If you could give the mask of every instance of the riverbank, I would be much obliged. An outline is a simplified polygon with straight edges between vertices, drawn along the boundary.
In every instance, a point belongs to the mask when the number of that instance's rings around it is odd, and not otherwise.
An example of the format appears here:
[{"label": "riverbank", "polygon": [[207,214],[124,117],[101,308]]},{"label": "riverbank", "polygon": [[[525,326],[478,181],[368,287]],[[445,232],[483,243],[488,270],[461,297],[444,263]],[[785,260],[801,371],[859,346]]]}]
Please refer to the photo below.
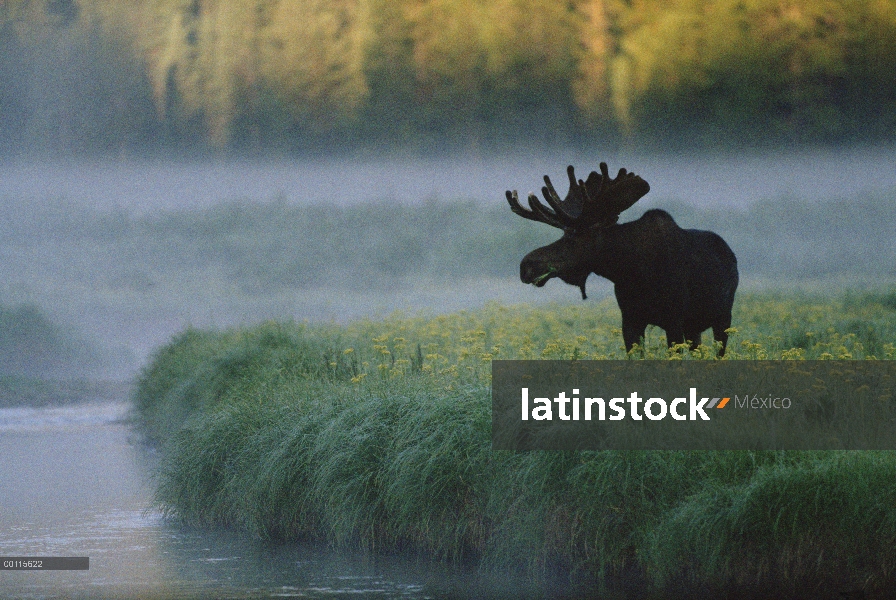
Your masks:
[{"label": "riverbank", "polygon": [[[266,539],[316,541],[388,552],[411,550],[451,562],[471,562],[488,569],[522,571],[536,578],[563,573],[583,582],[635,581],[661,596],[702,592],[740,597],[774,592],[795,597],[832,597],[861,590],[872,597],[894,583],[896,512],[896,455],[889,452],[493,452],[490,448],[490,361],[495,358],[624,358],[616,304],[609,300],[581,305],[517,306],[489,305],[480,310],[433,316],[396,316],[340,326],[269,322],[255,327],[222,331],[187,330],[157,352],[142,374],[134,398],[139,422],[164,450],[157,500],[167,514],[194,525],[234,526]],[[767,293],[738,296],[728,359],[896,359],[896,322],[891,292],[831,297]],[[661,330],[648,330],[647,358],[667,358]],[[673,358],[698,359],[713,355],[706,347]]]}]

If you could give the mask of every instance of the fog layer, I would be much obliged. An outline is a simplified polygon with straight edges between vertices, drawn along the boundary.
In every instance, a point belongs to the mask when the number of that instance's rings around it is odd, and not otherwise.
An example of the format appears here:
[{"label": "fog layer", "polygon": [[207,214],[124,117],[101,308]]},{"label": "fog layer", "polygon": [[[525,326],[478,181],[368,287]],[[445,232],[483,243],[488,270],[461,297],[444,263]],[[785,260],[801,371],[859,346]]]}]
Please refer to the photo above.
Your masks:
[{"label": "fog layer", "polygon": [[857,147],[844,149],[826,148],[764,152],[733,150],[725,154],[676,154],[668,155],[566,150],[544,150],[498,155],[467,154],[424,158],[400,155],[292,159],[288,160],[185,162],[107,160],[103,161],[10,162],[0,165],[0,199],[9,206],[62,198],[82,207],[99,209],[122,208],[139,214],[155,210],[206,207],[228,200],[267,201],[278,197],[295,204],[328,203],[343,205],[378,200],[416,203],[426,199],[474,199],[485,204],[502,203],[506,188],[537,192],[545,174],[563,182],[566,164],[573,164],[584,174],[607,161],[612,171],[623,166],[642,175],[651,184],[652,192],[643,202],[676,199],[701,207],[744,208],[758,200],[786,197],[814,200],[845,198],[861,193],[896,189],[896,147]]},{"label": "fog layer", "polygon": [[[650,194],[621,217],[633,221],[649,207],[665,207],[682,226],[720,232],[738,256],[743,291],[755,286],[806,287],[830,292],[850,288],[884,288],[896,280],[896,251],[892,242],[896,217],[896,154],[888,149],[866,149],[820,150],[796,154],[669,156],[587,156],[574,152],[546,152],[506,156],[468,156],[411,160],[395,156],[253,163],[16,163],[0,169],[0,307],[17,327],[7,327],[0,375],[132,377],[154,349],[187,326],[224,327],[266,319],[347,320],[405,310],[447,311],[479,306],[490,299],[506,303],[580,300],[578,291],[555,280],[541,290],[519,283],[518,262],[525,253],[560,236],[556,229],[518,218],[507,208],[504,189],[537,190],[548,173],[565,193],[564,165],[576,164],[582,177],[601,160],[636,171],[652,185]],[[592,275],[587,288],[592,300],[611,293],[609,282]]]}]

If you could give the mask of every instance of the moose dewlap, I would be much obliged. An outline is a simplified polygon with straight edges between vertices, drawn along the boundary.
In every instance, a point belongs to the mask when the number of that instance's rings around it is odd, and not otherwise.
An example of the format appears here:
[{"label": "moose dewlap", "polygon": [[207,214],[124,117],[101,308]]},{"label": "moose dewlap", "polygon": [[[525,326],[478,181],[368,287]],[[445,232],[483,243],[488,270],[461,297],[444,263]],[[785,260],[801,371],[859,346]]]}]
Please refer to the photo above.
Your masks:
[{"label": "moose dewlap", "polygon": [[622,168],[614,179],[610,179],[607,164],[600,163],[601,174],[592,171],[586,180],[576,180],[573,166],[567,167],[570,189],[565,199],[560,199],[546,174],[542,191],[547,207],[533,193],[528,196],[529,210],[520,205],[517,190],[506,192],[511,211],[523,217],[562,229],[563,235],[558,241],[530,252],[520,263],[521,282],[541,287],[554,276],[579,288],[585,300],[585,281],[592,272],[612,281],[622,317],[622,332],[627,351],[643,338],[647,325],[657,326],[665,330],[669,346],[686,341],[692,349],[699,345],[702,331],[712,328],[715,341],[721,342],[720,356],[724,354],[728,336],[725,330],[730,327],[733,301],[739,278],[736,257],[725,241],[713,232],[681,228],[667,212],[653,208],[635,221],[618,224],[619,215],[650,191],[649,183]]}]

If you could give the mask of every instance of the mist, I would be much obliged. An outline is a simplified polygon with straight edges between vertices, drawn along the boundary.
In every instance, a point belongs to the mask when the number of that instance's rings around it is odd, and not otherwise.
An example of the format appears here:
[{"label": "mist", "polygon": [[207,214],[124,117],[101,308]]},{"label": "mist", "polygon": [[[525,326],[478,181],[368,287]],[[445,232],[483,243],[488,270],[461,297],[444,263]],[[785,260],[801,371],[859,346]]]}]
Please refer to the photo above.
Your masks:
[{"label": "mist", "polygon": [[[31,306],[68,337],[46,374],[131,379],[154,349],[188,326],[221,328],[270,319],[340,321],[386,315],[396,310],[440,312],[476,307],[492,300],[506,303],[579,301],[577,291],[557,281],[540,290],[518,283],[518,261],[526,252],[557,237],[555,229],[516,218],[506,206],[505,189],[538,190],[546,173],[565,189],[565,165],[574,164],[583,176],[602,160],[640,173],[651,185],[651,193],[622,217],[630,221],[652,206],[668,209],[683,227],[718,230],[738,254],[744,290],[752,286],[805,286],[828,290],[885,286],[895,279],[891,224],[896,216],[896,152],[890,147],[863,147],[673,156],[550,150],[498,155],[470,154],[431,157],[391,154],[379,159],[368,155],[296,159],[193,161],[53,160],[5,163],[0,173],[0,306]],[[8,372],[32,375],[48,363],[46,335],[36,332],[30,370],[20,366]],[[612,293],[608,282],[592,275],[587,286],[593,299]]]},{"label": "mist", "polygon": [[157,210],[204,208],[226,201],[266,202],[277,198],[296,204],[328,203],[346,205],[380,200],[412,204],[427,200],[473,199],[484,204],[503,203],[505,190],[538,191],[545,173],[562,182],[566,165],[573,164],[583,173],[596,169],[599,162],[607,162],[612,170],[623,166],[646,176],[653,190],[645,202],[677,200],[699,207],[745,208],[757,201],[787,197],[821,201],[896,189],[896,148],[889,146],[858,146],[854,147],[828,147],[658,154],[654,153],[545,148],[497,153],[471,152],[426,156],[384,148],[382,155],[344,153],[296,158],[193,160],[130,160],[117,158],[13,160],[0,163],[0,195],[7,204],[28,204],[60,199],[79,207],[100,210],[122,209],[138,215]]}]

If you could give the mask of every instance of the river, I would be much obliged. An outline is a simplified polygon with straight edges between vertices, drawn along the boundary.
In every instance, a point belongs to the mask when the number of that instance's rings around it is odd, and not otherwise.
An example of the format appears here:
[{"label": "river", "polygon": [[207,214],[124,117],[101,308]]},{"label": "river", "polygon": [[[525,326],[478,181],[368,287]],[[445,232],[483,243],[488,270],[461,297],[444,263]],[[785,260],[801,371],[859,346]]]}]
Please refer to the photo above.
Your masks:
[{"label": "river", "polygon": [[264,542],[237,532],[190,529],[166,519],[152,506],[153,480],[156,458],[127,423],[127,402],[103,402],[51,408],[0,408],[0,556],[89,556],[89,571],[0,571],[0,597],[37,599],[126,598],[406,598],[555,597],[566,593],[552,586],[550,591],[513,578],[488,576],[409,557],[372,556],[361,553],[337,553],[326,548]]}]

